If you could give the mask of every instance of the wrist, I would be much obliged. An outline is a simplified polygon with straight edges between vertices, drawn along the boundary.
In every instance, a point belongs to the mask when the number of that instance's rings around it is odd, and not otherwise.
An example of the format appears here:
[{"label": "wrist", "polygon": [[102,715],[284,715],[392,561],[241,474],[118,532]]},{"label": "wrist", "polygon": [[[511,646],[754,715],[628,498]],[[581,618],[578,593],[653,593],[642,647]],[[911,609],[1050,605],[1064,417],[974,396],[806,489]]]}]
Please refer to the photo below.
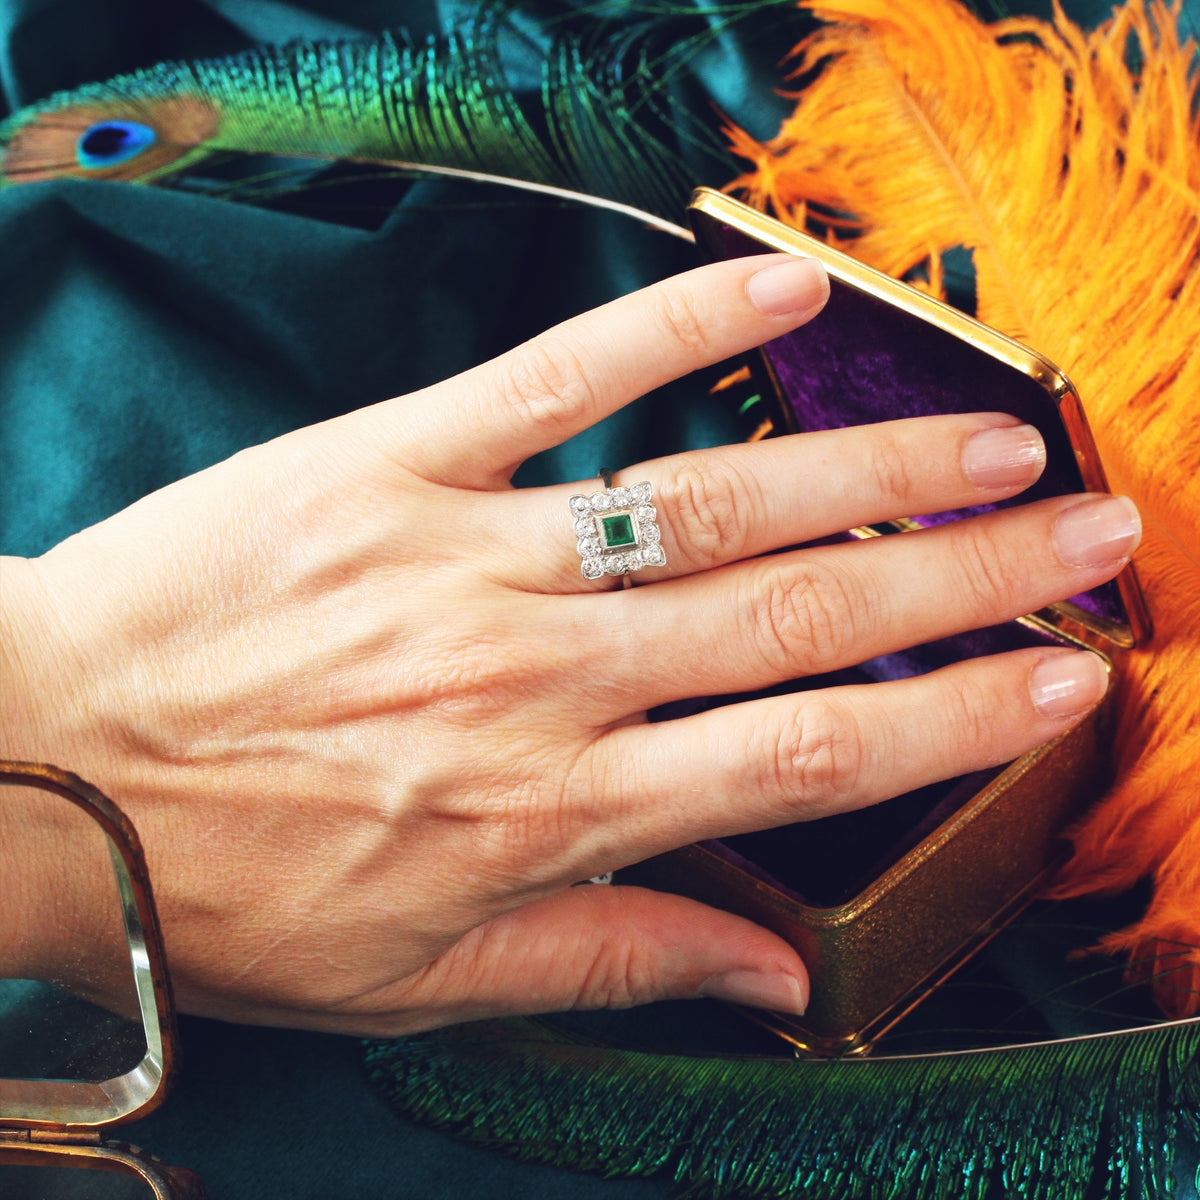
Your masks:
[{"label": "wrist", "polygon": [[105,791],[112,786],[111,765],[104,743],[105,709],[97,690],[105,655],[93,653],[90,663],[84,651],[89,639],[117,656],[117,647],[93,628],[98,625],[94,598],[80,603],[79,586],[55,579],[46,558],[34,560],[0,556],[0,759],[49,763],[74,772]]},{"label": "wrist", "polygon": [[33,650],[38,645],[36,611],[32,594],[35,590],[33,564],[29,560],[7,556],[0,558],[0,757],[11,760],[38,761],[40,740],[37,735],[38,723],[35,713],[37,706]]},{"label": "wrist", "polygon": [[[97,962],[113,959],[112,921],[93,903],[112,892],[106,847],[101,830],[68,800],[38,788],[5,784],[0,790],[0,898],[6,917],[0,924],[0,977],[57,980],[84,994],[98,994],[88,983]],[[65,737],[70,724],[70,657],[36,562],[0,556],[0,760],[50,763],[88,777],[93,769]]]}]

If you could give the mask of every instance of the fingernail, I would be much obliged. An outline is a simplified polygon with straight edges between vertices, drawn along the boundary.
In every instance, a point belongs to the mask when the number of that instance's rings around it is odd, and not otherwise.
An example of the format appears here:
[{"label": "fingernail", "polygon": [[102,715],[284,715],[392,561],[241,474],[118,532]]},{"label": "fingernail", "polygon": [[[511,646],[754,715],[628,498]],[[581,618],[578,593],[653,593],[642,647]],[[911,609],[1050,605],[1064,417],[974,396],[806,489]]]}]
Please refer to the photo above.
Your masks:
[{"label": "fingernail", "polygon": [[702,984],[699,990],[701,996],[763,1009],[802,1015],[807,1007],[807,990],[795,976],[782,972],[771,972],[742,969],[731,971],[711,977]]},{"label": "fingernail", "polygon": [[997,488],[1032,484],[1040,475],[1046,463],[1046,452],[1044,442],[1038,430],[1029,424],[981,430],[967,439],[962,451],[962,468],[967,478],[977,486],[984,488]]},{"label": "fingernail", "polygon": [[1108,688],[1109,674],[1103,660],[1097,655],[1087,651],[1071,651],[1044,658],[1032,670],[1029,683],[1033,704],[1044,717],[1068,717],[1078,715],[1094,707],[1103,697]]},{"label": "fingernail", "polygon": [[823,306],[829,295],[829,281],[824,266],[813,258],[798,257],[762,269],[750,277],[746,285],[747,293],[753,305],[761,312],[768,315],[811,315]]},{"label": "fingernail", "polygon": [[1053,540],[1057,554],[1065,564],[1080,567],[1096,567],[1128,557],[1139,543],[1141,535],[1141,520],[1135,505],[1126,497],[1100,497],[1083,501],[1060,513],[1053,526]]}]

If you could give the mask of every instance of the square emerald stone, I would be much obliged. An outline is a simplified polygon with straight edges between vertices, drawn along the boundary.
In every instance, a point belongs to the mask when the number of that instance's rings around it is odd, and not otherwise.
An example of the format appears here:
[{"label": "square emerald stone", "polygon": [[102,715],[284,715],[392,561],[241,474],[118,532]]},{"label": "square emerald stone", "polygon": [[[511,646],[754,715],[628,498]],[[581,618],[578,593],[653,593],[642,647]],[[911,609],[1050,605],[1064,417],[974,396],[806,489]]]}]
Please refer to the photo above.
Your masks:
[{"label": "square emerald stone", "polygon": [[600,522],[606,549],[620,548],[637,544],[632,519],[628,513],[620,513],[609,516],[602,516]]}]

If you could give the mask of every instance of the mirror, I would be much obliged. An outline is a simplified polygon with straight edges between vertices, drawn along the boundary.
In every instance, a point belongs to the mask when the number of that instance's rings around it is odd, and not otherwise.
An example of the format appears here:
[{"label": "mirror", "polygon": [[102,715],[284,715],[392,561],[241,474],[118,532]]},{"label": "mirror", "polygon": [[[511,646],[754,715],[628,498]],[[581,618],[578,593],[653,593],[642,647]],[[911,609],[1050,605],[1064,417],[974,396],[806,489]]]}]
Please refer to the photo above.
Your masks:
[{"label": "mirror", "polygon": [[54,1166],[7,1164],[0,1157],[0,1195],[13,1200],[118,1200],[151,1200],[162,1194],[140,1176],[115,1174],[104,1171],[74,1169]]},{"label": "mirror", "polygon": [[205,1195],[192,1173],[161,1165],[134,1148],[101,1140],[101,1129],[147,1114],[161,1102],[173,1057],[174,1021],[162,944],[142,851],[132,825],[113,803],[78,777],[46,765],[0,762],[0,893],[8,897],[7,920],[0,925],[0,1196],[198,1199]]},{"label": "mirror", "polygon": [[[15,906],[15,916],[0,933],[0,957],[5,977],[0,980],[0,1078],[95,1083],[129,1074],[146,1057],[147,1041],[141,1018],[134,964],[127,944],[122,902],[109,838],[88,812],[53,792],[11,785],[0,791],[0,886],[10,895],[23,893],[20,876],[35,853],[52,860],[58,876],[25,887],[25,895]],[[42,964],[43,947],[59,932],[87,949],[68,964]],[[12,1100],[0,1093],[0,1117],[29,1115],[27,1106],[15,1111]]]}]

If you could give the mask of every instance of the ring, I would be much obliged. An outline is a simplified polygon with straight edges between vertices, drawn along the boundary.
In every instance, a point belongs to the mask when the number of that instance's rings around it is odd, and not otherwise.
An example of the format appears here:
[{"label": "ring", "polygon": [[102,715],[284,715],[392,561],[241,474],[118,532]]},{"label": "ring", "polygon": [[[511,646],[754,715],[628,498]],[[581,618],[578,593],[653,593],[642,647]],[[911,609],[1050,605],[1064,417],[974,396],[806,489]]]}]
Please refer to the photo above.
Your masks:
[{"label": "ring", "polygon": [[612,473],[603,469],[599,472],[605,488],[588,496],[574,494],[569,500],[584,579],[595,580],[605,575],[622,576],[645,567],[660,567],[666,564],[650,482],[643,482],[628,486],[612,486]]}]

